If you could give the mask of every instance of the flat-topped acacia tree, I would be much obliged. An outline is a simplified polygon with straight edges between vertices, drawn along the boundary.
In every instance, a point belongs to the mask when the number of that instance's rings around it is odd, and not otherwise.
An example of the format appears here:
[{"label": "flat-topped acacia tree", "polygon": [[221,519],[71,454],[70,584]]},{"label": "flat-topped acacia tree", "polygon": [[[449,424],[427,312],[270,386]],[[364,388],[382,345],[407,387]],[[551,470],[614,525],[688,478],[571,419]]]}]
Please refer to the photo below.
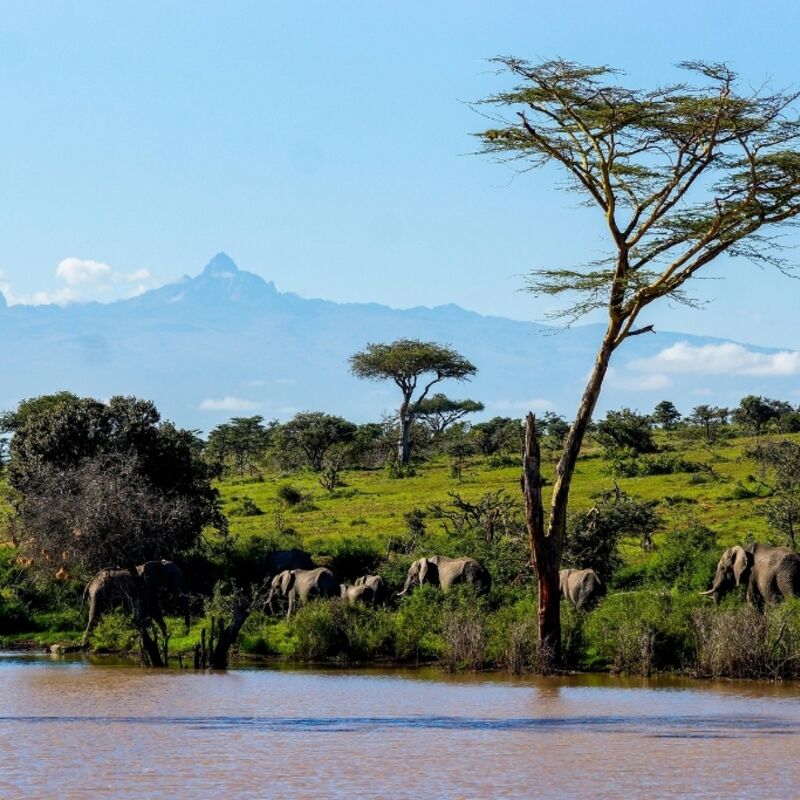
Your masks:
[{"label": "flat-topped acacia tree", "polygon": [[480,102],[493,126],[477,134],[483,143],[482,152],[509,162],[521,172],[552,163],[561,167],[569,188],[600,215],[609,238],[606,257],[569,269],[539,268],[530,273],[528,287],[533,293],[567,300],[556,314],[569,322],[603,310],[607,323],[585,389],[559,459],[547,515],[542,502],[539,449],[534,416],[527,415],[523,469],[523,487],[534,568],[538,581],[538,644],[540,661],[546,667],[560,662],[559,569],[570,487],[578,455],[614,350],[631,337],[653,331],[653,326],[638,322],[645,308],[660,298],[691,302],[682,292],[686,283],[721,255],[744,257],[759,265],[790,271],[775,236],[800,215],[800,124],[794,107],[799,93],[738,90],[736,74],[727,65],[688,61],[680,65],[692,81],[649,90],[628,88],[620,83],[616,70],[556,60],[535,64],[512,57],[494,58],[501,76],[511,77],[512,87]]},{"label": "flat-topped acacia tree", "polygon": [[[398,447],[398,459],[400,464],[407,465],[410,457],[410,430],[419,406],[423,402],[434,385],[445,379],[466,380],[476,374],[477,368],[455,350],[445,345],[413,339],[400,339],[388,344],[371,343],[364,349],[349,358],[351,372],[358,377],[371,380],[393,380],[401,390],[402,399],[398,414],[401,432]],[[419,394],[414,396],[419,387]]]}]

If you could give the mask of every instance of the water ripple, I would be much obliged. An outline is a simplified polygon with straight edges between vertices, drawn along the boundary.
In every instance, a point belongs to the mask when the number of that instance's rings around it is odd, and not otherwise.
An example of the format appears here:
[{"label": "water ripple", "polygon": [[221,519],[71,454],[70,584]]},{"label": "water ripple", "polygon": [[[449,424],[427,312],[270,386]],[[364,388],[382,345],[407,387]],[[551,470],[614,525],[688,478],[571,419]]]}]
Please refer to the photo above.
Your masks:
[{"label": "water ripple", "polygon": [[232,731],[350,733],[387,729],[512,732],[561,730],[572,731],[630,733],[652,738],[749,738],[755,735],[800,735],[800,723],[794,720],[765,716],[624,716],[491,718],[447,716],[407,716],[299,717],[243,716],[126,716],[44,715],[40,716],[0,716],[0,725],[31,724],[68,725],[74,724],[176,726],[199,730]]}]

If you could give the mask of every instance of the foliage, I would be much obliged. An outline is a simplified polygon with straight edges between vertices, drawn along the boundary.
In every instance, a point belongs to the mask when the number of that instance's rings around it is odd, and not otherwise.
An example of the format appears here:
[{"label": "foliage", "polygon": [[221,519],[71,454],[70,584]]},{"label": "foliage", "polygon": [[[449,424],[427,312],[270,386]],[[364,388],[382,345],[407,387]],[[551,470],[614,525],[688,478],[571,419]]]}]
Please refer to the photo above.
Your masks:
[{"label": "foliage", "polygon": [[307,464],[314,472],[321,472],[325,465],[325,456],[334,446],[350,443],[357,429],[355,425],[340,417],[319,412],[304,412],[296,415],[279,429],[278,438],[280,447],[302,453]]},{"label": "foliage", "polygon": [[613,461],[619,452],[629,453],[636,455],[655,452],[656,448],[650,418],[639,414],[627,408],[616,411],[609,411],[604,419],[596,424],[595,437],[604,448],[606,452],[606,458]]},{"label": "foliage", "polygon": [[650,549],[653,534],[661,523],[656,511],[657,501],[646,501],[626,493],[615,486],[613,490],[604,491],[598,497],[594,506],[586,512],[572,517],[563,547],[563,561],[565,565],[580,569],[593,568],[603,580],[607,581],[621,564],[619,547],[622,537],[637,537],[645,549]]},{"label": "foliage", "polygon": [[702,404],[697,406],[693,409],[689,419],[690,422],[702,428],[705,433],[706,442],[710,445],[714,443],[718,435],[719,428],[726,424],[730,413],[727,408],[717,407]]},{"label": "foliage", "polygon": [[205,525],[225,526],[219,510],[218,493],[211,487],[209,469],[202,460],[195,435],[162,421],[152,402],[115,396],[106,404],[64,393],[25,401],[4,422],[14,433],[8,482],[17,493],[17,539],[21,548],[41,566],[54,571],[60,567],[85,575],[109,565],[124,566],[159,557],[171,557],[193,546]]},{"label": "foliage", "polygon": [[522,448],[522,429],[520,420],[504,417],[495,417],[488,421],[476,424],[471,427],[471,435],[475,441],[479,452],[484,455],[490,456],[498,453],[509,452],[514,453],[517,458]]},{"label": "foliage", "polygon": [[462,419],[468,414],[484,411],[484,404],[470,399],[457,400],[451,399],[441,393],[437,393],[416,403],[414,411],[416,417],[422,422],[429,427],[432,434],[440,434],[454,423]]},{"label": "foliage", "polygon": [[653,421],[665,430],[673,430],[681,419],[681,415],[675,405],[671,401],[665,400],[657,404],[651,416]]},{"label": "foliage", "polygon": [[272,421],[268,427],[264,427],[262,416],[234,417],[227,422],[217,426],[210,432],[205,449],[205,458],[216,467],[217,473],[230,468],[240,475],[245,473],[256,474],[256,465],[264,456],[277,426],[277,421]]},{"label": "foliage", "polygon": [[454,349],[434,342],[426,342],[416,339],[400,339],[390,344],[369,343],[365,350],[356,353],[349,358],[351,372],[358,377],[370,380],[391,380],[401,389],[402,399],[398,415],[401,431],[398,459],[402,465],[406,465],[410,457],[409,434],[420,404],[424,404],[431,388],[444,379],[467,380],[477,372],[477,368]]},{"label": "foliage", "polygon": [[239,500],[238,505],[235,505],[228,508],[228,513],[232,516],[247,517],[264,515],[264,511],[257,505],[251,497],[245,496]]}]

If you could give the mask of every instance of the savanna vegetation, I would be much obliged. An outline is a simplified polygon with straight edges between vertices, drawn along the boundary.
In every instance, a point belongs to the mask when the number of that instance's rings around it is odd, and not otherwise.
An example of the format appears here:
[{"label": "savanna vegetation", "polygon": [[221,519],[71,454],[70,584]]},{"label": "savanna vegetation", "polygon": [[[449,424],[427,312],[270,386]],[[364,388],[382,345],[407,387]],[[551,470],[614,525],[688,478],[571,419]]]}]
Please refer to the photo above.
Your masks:
[{"label": "savanna vegetation", "polygon": [[[537,669],[536,588],[519,487],[523,421],[504,417],[471,424],[462,419],[441,430],[421,417],[412,425],[410,464],[398,469],[398,429],[393,421],[359,426],[329,415],[304,413],[283,424],[254,417],[230,421],[211,432],[206,441],[187,440],[207,514],[198,528],[185,523],[154,535],[135,498],[144,491],[148,506],[177,501],[172,487],[157,487],[130,448],[131,413],[154,443],[161,428],[181,442],[184,434],[161,424],[152,405],[118,397],[105,405],[63,394],[24,403],[3,422],[16,436],[3,472],[3,546],[0,550],[0,632],[3,644],[79,642],[87,614],[80,604],[85,582],[102,566],[123,566],[149,558],[173,557],[184,567],[192,600],[190,631],[174,616],[168,618],[170,652],[189,661],[205,627],[209,647],[239,617],[233,648],[241,655],[312,661],[438,663],[450,669],[502,668],[517,671]],[[746,398],[717,425],[711,442],[696,408],[681,417],[613,410],[593,423],[578,461],[563,555],[565,566],[594,568],[608,591],[593,607],[580,610],[561,600],[562,646],[568,668],[617,670],[645,674],[658,670],[683,670],[700,675],[783,677],[800,673],[800,602],[790,601],[760,611],[747,604],[740,589],[717,606],[698,592],[709,588],[723,548],[755,541],[795,546],[800,415],[793,406],[761,398]],[[268,613],[258,565],[266,552],[300,547],[346,582],[368,573],[382,575],[391,594],[401,590],[411,561],[424,555],[475,556],[490,572],[493,588],[483,595],[466,585],[446,593],[426,584],[379,607],[324,598],[300,606],[293,618]],[[30,454],[32,431],[46,430],[50,446],[58,417],[88,408],[116,420],[79,459],[61,502],[45,519],[27,510],[33,494],[19,476]],[[94,651],[139,651],[140,632],[125,608],[104,616],[89,637]],[[546,499],[566,424],[552,413],[541,419]],[[756,403],[779,410],[755,432],[742,411]],[[109,531],[132,528],[124,513],[136,516],[139,534],[125,543]],[[99,452],[114,452],[101,481],[93,465]],[[25,422],[26,412],[52,417],[50,424]],[[81,537],[74,538],[75,509],[89,505],[80,515]],[[326,447],[308,447],[309,429]],[[233,429],[238,431],[221,450],[220,437]],[[102,492],[113,481],[115,502]]]}]

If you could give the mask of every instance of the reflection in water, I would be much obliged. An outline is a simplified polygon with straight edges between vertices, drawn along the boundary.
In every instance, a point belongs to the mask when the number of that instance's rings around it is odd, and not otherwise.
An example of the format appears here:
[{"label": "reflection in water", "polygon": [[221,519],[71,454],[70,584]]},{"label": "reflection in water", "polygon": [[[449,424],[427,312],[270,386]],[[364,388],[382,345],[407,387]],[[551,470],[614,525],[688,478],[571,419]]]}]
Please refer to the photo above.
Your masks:
[{"label": "reflection in water", "polygon": [[796,687],[752,684],[699,684],[686,681],[625,681],[600,675],[511,681],[498,676],[469,676],[452,679],[434,672],[240,670],[217,674],[187,673],[6,657],[0,660],[0,797],[84,797],[88,795],[147,798],[197,794],[251,798],[272,797],[460,797],[735,797],[786,798],[800,795],[800,709]]}]

